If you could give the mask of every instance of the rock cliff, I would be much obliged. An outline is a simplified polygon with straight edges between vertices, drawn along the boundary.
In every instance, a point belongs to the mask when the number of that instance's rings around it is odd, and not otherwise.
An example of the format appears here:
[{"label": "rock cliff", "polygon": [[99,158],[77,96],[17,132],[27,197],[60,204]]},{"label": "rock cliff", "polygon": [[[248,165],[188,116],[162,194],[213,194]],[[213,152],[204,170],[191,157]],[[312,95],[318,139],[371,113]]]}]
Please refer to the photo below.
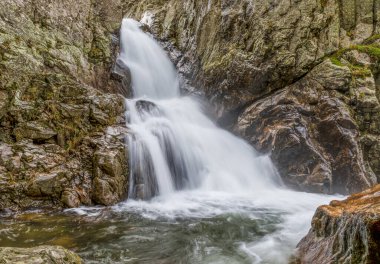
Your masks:
[{"label": "rock cliff", "polygon": [[166,43],[180,72],[185,76],[209,98],[216,108],[220,124],[231,129],[243,136],[264,153],[270,153],[286,183],[300,190],[344,194],[362,190],[378,182],[380,170],[378,159],[380,155],[379,91],[380,25],[379,17],[380,4],[377,0],[355,1],[321,0],[316,1],[218,0],[196,0],[176,1],[145,0],[141,1],[124,1],[124,14],[142,21],[156,37]]},{"label": "rock cliff", "polygon": [[96,203],[106,205],[113,204],[125,198],[128,170],[127,157],[124,145],[125,126],[124,113],[125,109],[123,96],[126,83],[117,71],[113,71],[113,67],[118,45],[117,34],[122,14],[115,5],[109,5],[100,1],[31,1],[27,0],[13,1],[4,0],[0,4],[0,209],[23,209],[37,207],[74,207]]}]

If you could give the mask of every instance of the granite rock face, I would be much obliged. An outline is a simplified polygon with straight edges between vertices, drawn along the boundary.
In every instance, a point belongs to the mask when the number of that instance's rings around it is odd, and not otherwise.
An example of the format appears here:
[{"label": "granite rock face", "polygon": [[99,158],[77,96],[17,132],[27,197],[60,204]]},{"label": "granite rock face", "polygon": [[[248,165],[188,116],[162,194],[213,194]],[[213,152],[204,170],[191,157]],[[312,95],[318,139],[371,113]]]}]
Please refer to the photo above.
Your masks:
[{"label": "granite rock face", "polygon": [[[95,204],[111,205],[125,198],[127,187],[128,165],[124,139],[126,132],[124,114],[125,110],[124,99],[120,94],[125,94],[126,87],[130,84],[124,77],[118,78],[113,74],[118,45],[117,35],[122,15],[119,1],[92,1],[88,0],[74,1],[69,0],[59,1],[5,1],[0,2],[0,183],[0,209],[24,209],[36,207],[56,208]],[[98,158],[102,155],[110,158]]]},{"label": "granite rock face", "polygon": [[377,183],[376,175],[371,171],[367,171],[360,142],[360,130],[346,103],[351,99],[340,92],[349,90],[352,83],[352,77],[349,68],[337,66],[327,60],[313,69],[312,71],[299,81],[267,97],[257,101],[246,109],[239,117],[236,130],[255,146],[261,152],[270,153],[280,173],[286,184],[301,191],[348,194],[361,191]]},{"label": "granite rock face", "polygon": [[326,205],[319,207],[313,218],[312,227],[308,235],[298,244],[297,263],[365,263],[371,264],[380,262],[380,186],[378,185],[362,193],[353,195],[343,201],[332,201],[330,205]]},{"label": "granite rock face", "polygon": [[[324,57],[343,47],[362,41],[378,31],[377,11],[373,7],[377,5],[377,1],[339,1],[335,0],[323,1],[272,1],[260,0],[256,1],[240,0],[193,0],[179,1],[175,0],[165,1],[154,0],[132,1],[126,0],[124,4],[126,15],[133,17],[146,23],[158,38],[171,42],[185,54],[177,62],[179,69],[188,73],[218,105],[224,111],[234,109],[240,105],[276,89],[285,87],[301,77],[322,61]],[[185,67],[187,60],[196,66],[192,71]]]},{"label": "granite rock face", "polygon": [[0,263],[9,264],[21,263],[36,264],[82,264],[84,263],[80,257],[74,253],[63,248],[59,246],[40,246],[33,248],[14,248],[8,247],[4,248],[0,248]]}]

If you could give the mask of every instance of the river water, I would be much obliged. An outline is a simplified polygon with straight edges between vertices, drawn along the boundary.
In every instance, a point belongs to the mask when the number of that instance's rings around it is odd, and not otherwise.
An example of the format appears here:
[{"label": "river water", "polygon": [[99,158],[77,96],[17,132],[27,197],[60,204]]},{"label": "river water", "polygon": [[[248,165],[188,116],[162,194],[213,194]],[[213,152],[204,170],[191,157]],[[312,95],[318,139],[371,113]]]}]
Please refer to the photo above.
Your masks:
[{"label": "river water", "polygon": [[293,192],[279,189],[276,193],[263,191],[251,196],[242,196],[220,192],[207,193],[200,191],[183,191],[167,196],[156,197],[151,201],[130,201],[108,208],[101,207],[70,209],[64,212],[51,214],[31,212],[10,218],[2,218],[0,225],[0,246],[9,246],[26,247],[40,245],[61,245],[75,251],[88,263],[216,263],[224,264],[241,263],[268,263],[279,264],[287,262],[298,242],[308,232],[311,218],[317,205],[328,202],[331,198],[319,195]]},{"label": "river water", "polygon": [[115,206],[106,208],[99,207],[72,209],[52,214],[30,212],[11,218],[4,218],[0,224],[0,246],[34,246],[42,244],[53,244],[62,245],[77,252],[89,263],[287,263],[298,242],[308,231],[313,213],[318,205],[325,204],[336,197],[290,191],[284,187],[269,157],[260,155],[243,140],[218,127],[204,113],[201,103],[192,96],[180,96],[177,72],[165,53],[155,40],[140,30],[138,22],[124,18],[121,31],[121,52],[118,60],[131,70],[133,98],[126,100],[128,110],[126,114],[131,133],[128,137],[128,147],[130,159],[130,187],[128,200]]}]

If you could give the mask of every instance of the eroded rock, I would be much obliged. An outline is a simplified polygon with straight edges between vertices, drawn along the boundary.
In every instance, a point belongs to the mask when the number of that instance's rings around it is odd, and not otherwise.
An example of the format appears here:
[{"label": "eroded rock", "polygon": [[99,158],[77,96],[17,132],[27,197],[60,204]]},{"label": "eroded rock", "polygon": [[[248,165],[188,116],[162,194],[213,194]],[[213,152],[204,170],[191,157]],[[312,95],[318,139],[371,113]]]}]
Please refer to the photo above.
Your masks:
[{"label": "eroded rock", "polygon": [[105,144],[100,146],[99,146],[94,154],[94,174],[95,178],[93,182],[93,199],[98,203],[106,205],[112,205],[120,201],[124,198],[126,198],[128,173],[127,158],[127,154],[124,145],[117,144],[115,145]]},{"label": "eroded rock", "polygon": [[[379,87],[374,80],[379,80],[379,22],[376,18],[380,7],[377,1],[294,1],[208,1],[178,0],[162,1],[125,1],[126,14],[144,22],[144,27],[162,42],[182,75],[193,80],[192,85],[202,90],[215,106],[220,125],[231,129],[237,123],[253,129],[244,129],[243,134],[256,147],[264,152],[272,151],[272,157],[282,172],[285,182],[298,189],[319,192],[347,192],[360,191],[378,181],[380,168],[376,159],[380,155],[377,141],[380,134]],[[338,141],[341,146],[330,148],[334,141]],[[291,157],[296,158],[294,164],[290,164]],[[268,122],[272,128],[264,128]],[[325,108],[328,114],[323,114]],[[259,118],[267,120],[261,122]]]},{"label": "eroded rock", "polygon": [[[342,2],[338,1],[268,1],[264,0],[254,1],[239,0],[235,1],[212,1],[206,0],[196,1],[192,0],[180,1],[176,0],[164,1],[147,0],[141,1],[125,0],[125,11],[128,16],[144,20],[145,25],[157,38],[167,41],[182,52],[182,56],[174,56],[174,61],[183,74],[196,82],[196,87],[203,88],[208,98],[212,100],[218,108],[218,115],[222,116],[274,90],[282,88],[296,81],[318,64],[327,56],[338,50],[361,42],[379,32],[379,22],[374,18],[378,17],[375,0],[361,1],[355,0]],[[193,66],[190,71],[187,62]],[[145,21],[148,16],[150,21]]]},{"label": "eroded rock", "polygon": [[[55,144],[35,144],[31,141],[24,140],[14,145],[3,144],[0,159],[0,167],[2,183],[0,187],[0,210],[10,208],[15,210],[33,207],[76,207],[80,205],[89,205],[93,204],[112,205],[124,199],[127,190],[128,168],[128,161],[124,139],[128,130],[120,126],[115,126],[102,133],[89,135],[83,138],[81,142],[74,151],[68,152],[63,148]],[[110,188],[99,189],[99,182],[103,183]]]},{"label": "eroded rock", "polygon": [[380,263],[380,184],[371,189],[361,193],[353,195],[343,201],[332,201],[329,205],[325,205],[318,208],[312,220],[312,227],[308,234],[298,245],[298,263],[366,263]]},{"label": "eroded rock", "polygon": [[343,95],[339,98],[333,90],[350,90],[350,71],[345,67],[335,70],[336,66],[325,62],[311,71],[306,77],[294,84],[266,98],[259,100],[247,108],[239,118],[236,130],[254,145],[259,151],[270,154],[286,184],[296,189],[305,191],[346,194],[361,191],[371,186],[377,182],[376,176],[369,170],[365,166],[362,149],[359,143],[360,139],[360,131]]},{"label": "eroded rock", "polygon": [[[82,0],[78,1],[65,0],[57,2],[37,1],[5,1],[0,2],[0,150],[0,210],[7,208],[17,210],[37,207],[58,208],[100,203],[106,205],[118,202],[124,195],[127,183],[126,176],[128,172],[127,160],[124,149],[125,123],[124,114],[125,110],[124,99],[120,94],[123,83],[110,77],[118,50],[117,32],[122,18],[121,2],[116,0],[107,2]],[[104,156],[119,154],[119,161],[125,171],[112,174],[120,185],[113,195],[113,199],[95,199],[94,182],[99,180],[110,181],[107,174],[95,174],[97,167],[94,161],[96,154],[101,149]]]}]

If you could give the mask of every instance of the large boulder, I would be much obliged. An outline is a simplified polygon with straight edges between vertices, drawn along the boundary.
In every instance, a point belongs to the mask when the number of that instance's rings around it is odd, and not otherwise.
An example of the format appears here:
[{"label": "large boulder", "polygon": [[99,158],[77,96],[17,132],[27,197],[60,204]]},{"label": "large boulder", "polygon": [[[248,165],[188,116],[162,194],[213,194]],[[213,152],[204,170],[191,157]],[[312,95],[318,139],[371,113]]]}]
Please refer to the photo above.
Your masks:
[{"label": "large boulder", "polygon": [[74,253],[59,246],[38,246],[40,247],[28,248],[18,248],[6,247],[0,248],[0,263],[7,264],[23,263],[34,264],[82,264],[84,263],[80,257]]},{"label": "large boulder", "polygon": [[343,201],[332,201],[329,205],[325,205],[318,208],[312,220],[312,227],[307,236],[301,240],[298,246],[297,259],[297,263],[318,263],[322,264],[333,263],[365,263],[369,264],[376,263],[380,263],[380,184],[371,189],[361,193],[353,195]]},{"label": "large boulder", "polygon": [[351,70],[347,67],[336,66],[329,61],[326,61],[316,67],[302,79],[294,84],[269,96],[255,102],[246,109],[240,116],[237,123],[236,131],[243,136],[261,152],[270,153],[273,160],[286,184],[296,189],[304,191],[346,194],[361,191],[377,183],[377,179],[373,172],[367,168],[360,143],[360,130],[349,107],[350,97],[348,91],[353,88]]}]

